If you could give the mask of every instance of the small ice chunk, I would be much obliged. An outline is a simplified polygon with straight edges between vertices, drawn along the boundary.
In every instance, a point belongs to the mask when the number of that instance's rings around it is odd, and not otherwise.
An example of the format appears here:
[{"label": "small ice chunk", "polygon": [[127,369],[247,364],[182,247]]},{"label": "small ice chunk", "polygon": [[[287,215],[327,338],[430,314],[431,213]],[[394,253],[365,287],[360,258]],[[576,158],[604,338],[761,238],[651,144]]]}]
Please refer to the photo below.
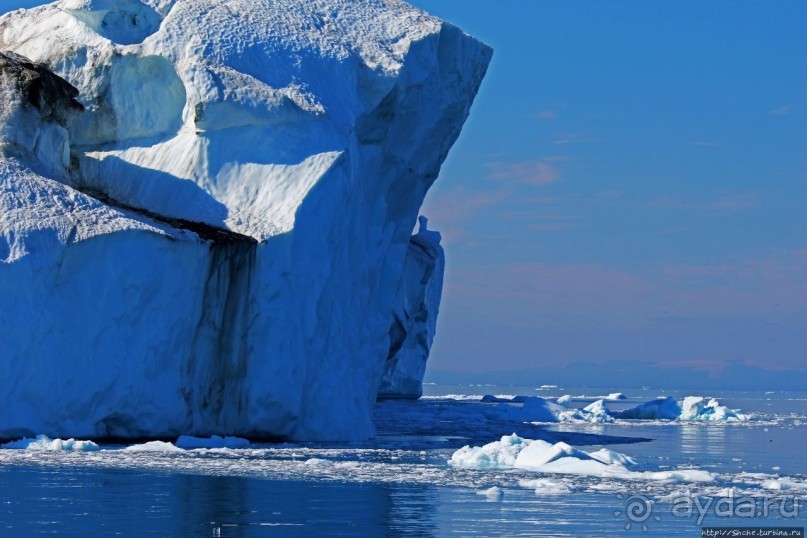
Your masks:
[{"label": "small ice chunk", "polygon": [[623,400],[627,399],[627,396],[622,393],[618,392],[614,393],[612,393],[605,397],[606,400]]},{"label": "small ice chunk", "polygon": [[328,466],[333,464],[333,462],[329,460],[317,458],[310,458],[304,462],[305,465],[316,466]]},{"label": "small ice chunk", "polygon": [[209,438],[201,438],[190,436],[180,436],[175,443],[177,447],[185,449],[202,449],[225,448],[234,449],[245,448],[249,446],[249,441],[245,439],[237,437],[223,437],[215,435]]},{"label": "small ice chunk", "polygon": [[799,483],[787,478],[779,478],[777,479],[767,480],[762,483],[762,488],[770,490],[778,490],[782,491],[791,490],[803,490],[807,489],[807,483]]},{"label": "small ice chunk", "polygon": [[680,420],[686,420],[709,421],[743,421],[747,420],[747,416],[740,414],[738,410],[733,410],[721,405],[716,399],[707,399],[703,397],[693,396],[686,396],[681,405],[681,409]]},{"label": "small ice chunk", "polygon": [[597,415],[608,415],[609,413],[604,400],[598,400],[583,408],[583,410],[589,413]]},{"label": "small ice chunk", "polygon": [[123,449],[123,451],[130,452],[183,452],[182,449],[169,442],[157,441],[151,441],[146,443],[129,446]]},{"label": "small ice chunk", "polygon": [[496,500],[501,499],[503,495],[503,491],[500,487],[494,486],[487,489],[481,490],[476,492],[477,495],[483,495],[489,499]]},{"label": "small ice chunk", "polygon": [[521,450],[533,441],[521,438],[515,434],[508,436],[503,436],[500,441],[493,442],[480,447],[465,446],[454,453],[448,462],[450,466],[473,468],[512,468]]},{"label": "small ice chunk", "polygon": [[650,480],[668,483],[681,483],[698,482],[707,483],[715,481],[715,475],[707,471],[696,469],[679,469],[670,471],[633,473],[638,477]]},{"label": "small ice chunk", "polygon": [[556,403],[563,406],[564,407],[569,408],[572,401],[572,396],[567,394],[562,396],[561,396],[556,399]]},{"label": "small ice chunk", "polygon": [[562,482],[548,479],[535,479],[533,480],[523,480],[519,482],[519,485],[525,488],[534,489],[537,496],[538,495],[558,495],[571,493],[571,488]]},{"label": "small ice chunk", "polygon": [[95,451],[99,450],[99,446],[95,443],[91,441],[71,439],[64,440],[60,439],[51,439],[44,435],[39,435],[34,439],[26,438],[16,441],[0,445],[1,449],[12,449],[36,451],[67,452],[78,452]]}]

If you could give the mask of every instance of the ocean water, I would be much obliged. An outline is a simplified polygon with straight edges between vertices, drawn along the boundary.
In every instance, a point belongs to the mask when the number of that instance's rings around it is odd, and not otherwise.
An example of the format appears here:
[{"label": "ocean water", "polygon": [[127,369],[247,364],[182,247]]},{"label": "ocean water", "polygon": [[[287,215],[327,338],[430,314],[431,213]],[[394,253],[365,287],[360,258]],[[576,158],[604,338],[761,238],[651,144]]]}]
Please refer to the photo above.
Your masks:
[{"label": "ocean water", "polygon": [[[748,415],[748,421],[732,423],[698,423],[674,421],[618,421],[614,424],[562,423],[520,423],[488,412],[494,406],[519,404],[485,403],[473,398],[485,394],[554,397],[570,393],[573,407],[582,407],[612,392],[613,388],[425,385],[426,399],[380,402],[376,409],[377,439],[352,445],[254,445],[241,449],[177,450],[166,444],[140,453],[109,445],[87,452],[0,449],[0,532],[13,537],[46,534],[93,536],[294,536],[317,535],[366,536],[699,536],[701,526],[771,526],[804,527],[807,519],[807,468],[805,462],[807,434],[807,392],[725,391],[702,395],[702,391],[619,388],[629,399],[607,404],[614,411],[662,396],[710,395]],[[562,441],[589,453],[603,447],[628,455],[636,461],[632,474],[603,476],[540,472],[511,468],[456,468],[446,462],[463,446],[482,446],[514,433],[523,438]],[[690,470],[708,471],[709,482],[681,480]],[[679,478],[658,479],[666,471],[676,472]]]}]

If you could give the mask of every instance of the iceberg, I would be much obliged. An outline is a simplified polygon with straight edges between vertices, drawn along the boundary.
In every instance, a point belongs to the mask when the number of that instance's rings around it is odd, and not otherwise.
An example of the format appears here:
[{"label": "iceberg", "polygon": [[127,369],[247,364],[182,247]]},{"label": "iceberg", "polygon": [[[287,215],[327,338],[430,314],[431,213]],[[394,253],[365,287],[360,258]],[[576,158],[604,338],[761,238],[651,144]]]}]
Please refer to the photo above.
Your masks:
[{"label": "iceberg", "polygon": [[612,413],[612,416],[622,419],[639,419],[650,420],[663,419],[676,420],[681,414],[681,409],[677,401],[672,397],[658,398],[629,409]]},{"label": "iceberg", "polygon": [[748,418],[737,410],[733,410],[721,405],[716,399],[693,396],[688,396],[681,402],[681,420],[707,421],[744,421]]},{"label": "iceberg", "polygon": [[404,267],[404,272],[395,303],[396,307],[390,332],[390,349],[378,393],[378,398],[396,398],[415,399],[422,396],[422,384],[428,357],[436,332],[436,325],[442,291],[445,262],[444,251],[440,245],[441,237],[439,232],[428,230],[427,217],[420,216],[418,233],[411,237]]},{"label": "iceberg", "polygon": [[435,328],[443,261],[436,235],[426,230],[411,237],[422,203],[467,116],[491,57],[491,49],[455,27],[401,1],[193,0],[65,0],[0,16],[0,82],[0,334],[0,439],[17,439],[43,433],[55,438],[122,439],[234,436],[256,439],[359,440],[374,435],[371,411],[379,391],[413,395]]}]

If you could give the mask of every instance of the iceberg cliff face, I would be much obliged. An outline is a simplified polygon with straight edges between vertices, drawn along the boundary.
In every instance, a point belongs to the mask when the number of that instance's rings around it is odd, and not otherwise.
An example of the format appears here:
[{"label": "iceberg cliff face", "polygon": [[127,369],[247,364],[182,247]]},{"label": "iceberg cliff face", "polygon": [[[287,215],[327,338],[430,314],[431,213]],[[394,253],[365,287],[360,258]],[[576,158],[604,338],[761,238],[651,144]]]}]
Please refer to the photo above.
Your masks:
[{"label": "iceberg cliff face", "polygon": [[418,399],[422,394],[422,383],[430,350],[436,333],[436,325],[442,291],[445,262],[445,255],[440,243],[440,233],[427,230],[427,218],[420,216],[420,230],[411,238],[405,262],[403,278],[401,282],[390,332],[390,349],[378,394],[379,398]]},{"label": "iceberg cliff face", "polygon": [[372,436],[371,410],[391,347],[390,320],[401,316],[410,265],[419,270],[408,239],[419,209],[469,111],[491,56],[491,49],[452,27],[398,0],[299,2],[295,0],[67,0],[0,18],[0,70],[0,334],[0,439],[45,434],[54,437],[148,437],[230,435],[300,439],[357,439]]}]

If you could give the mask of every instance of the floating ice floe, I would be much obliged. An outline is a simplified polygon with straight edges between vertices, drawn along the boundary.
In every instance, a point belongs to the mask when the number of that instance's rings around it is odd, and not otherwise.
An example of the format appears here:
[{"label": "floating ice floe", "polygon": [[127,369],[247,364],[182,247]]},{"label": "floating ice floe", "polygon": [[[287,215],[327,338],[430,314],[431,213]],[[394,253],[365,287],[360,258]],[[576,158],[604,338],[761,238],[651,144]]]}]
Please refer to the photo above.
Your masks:
[{"label": "floating ice floe", "polygon": [[716,399],[708,399],[701,397],[689,396],[683,399],[681,406],[680,420],[726,421],[744,421],[748,418],[736,410],[729,409],[728,407],[720,405]]},{"label": "floating ice floe", "polygon": [[500,487],[494,486],[487,489],[482,490],[475,492],[479,495],[483,495],[490,500],[500,500],[503,496],[503,491]]},{"label": "floating ice floe", "polygon": [[619,392],[615,392],[608,395],[603,399],[610,400],[624,400],[628,397],[624,394]]},{"label": "floating ice floe", "polygon": [[183,449],[179,448],[170,442],[156,441],[151,441],[146,443],[129,446],[123,449],[123,451],[130,452],[183,452]]},{"label": "floating ice floe", "polygon": [[627,410],[611,413],[615,418],[628,419],[698,421],[722,421],[727,422],[748,420],[747,416],[720,404],[716,399],[708,399],[696,396],[687,396],[680,403],[672,397],[658,398]]},{"label": "floating ice floe", "polygon": [[626,455],[609,450],[601,450],[589,453],[562,442],[553,444],[542,440],[523,439],[514,434],[480,447],[466,446],[456,451],[448,462],[449,466],[465,468],[514,468],[545,473],[564,474],[619,479],[657,481],[666,483],[689,482],[712,482],[716,477],[710,472],[697,469],[678,469],[667,471],[637,471],[627,468],[636,464],[635,460]]},{"label": "floating ice floe", "polygon": [[677,401],[672,397],[658,398],[626,410],[612,413],[613,417],[624,419],[642,419],[649,420],[666,419],[673,420],[678,418],[681,414],[681,409]]},{"label": "floating ice floe", "polygon": [[44,435],[39,435],[34,439],[26,438],[16,441],[0,445],[0,449],[12,449],[38,451],[65,452],[74,452],[95,451],[99,450],[99,446],[95,443],[91,441],[71,439],[64,440],[60,439],[51,439]]},{"label": "floating ice floe", "polygon": [[555,423],[559,422],[580,423],[611,423],[613,419],[602,401],[595,402],[582,409],[571,409],[569,405],[572,398],[562,398],[554,402],[538,397],[529,397],[524,400],[521,410],[521,418],[526,422],[548,422]]},{"label": "floating ice floe", "polygon": [[227,448],[231,449],[246,448],[250,445],[249,440],[237,437],[223,437],[215,435],[209,438],[202,438],[190,436],[180,436],[175,443],[176,447],[184,449],[202,449]]},{"label": "floating ice floe", "polygon": [[800,483],[788,478],[775,478],[777,479],[767,480],[762,483],[762,488],[769,490],[779,490],[783,491],[788,490],[807,490],[807,483]]},{"label": "floating ice floe", "polygon": [[571,488],[562,482],[548,479],[536,479],[532,480],[523,480],[519,482],[519,486],[526,488],[535,490],[536,495],[561,495],[571,493]]}]

